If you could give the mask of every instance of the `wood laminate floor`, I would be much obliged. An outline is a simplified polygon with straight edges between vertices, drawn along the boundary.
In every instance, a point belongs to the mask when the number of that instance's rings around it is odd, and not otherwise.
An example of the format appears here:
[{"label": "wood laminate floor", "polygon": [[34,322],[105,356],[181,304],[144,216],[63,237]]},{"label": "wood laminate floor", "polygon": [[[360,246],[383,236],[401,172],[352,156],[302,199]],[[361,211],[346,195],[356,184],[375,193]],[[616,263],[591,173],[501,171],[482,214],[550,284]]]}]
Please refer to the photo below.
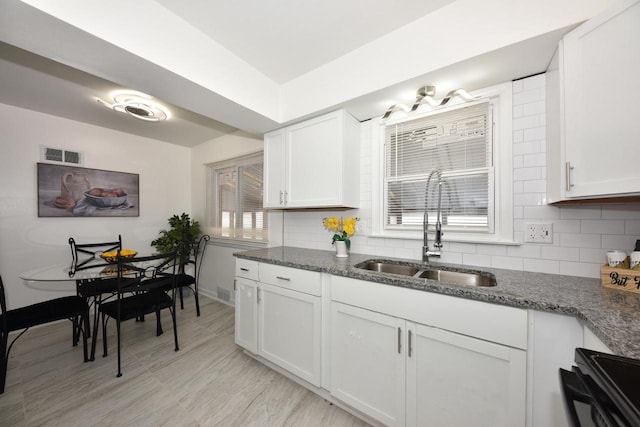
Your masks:
[{"label": "wood laminate floor", "polygon": [[11,352],[5,393],[0,396],[0,426],[239,426],[363,426],[367,424],[244,354],[234,342],[234,308],[201,296],[201,316],[196,318],[193,297],[189,296],[185,301],[185,310],[178,310],[179,352],[174,351],[171,321],[168,312],[163,312],[164,335],[155,337],[155,316],[149,316],[146,322],[127,321],[123,323],[122,377],[117,378],[115,324],[109,323],[109,356],[102,358],[102,340],[100,336],[95,362],[82,363],[82,346],[71,347],[71,323],[66,321],[30,330],[16,342]]}]

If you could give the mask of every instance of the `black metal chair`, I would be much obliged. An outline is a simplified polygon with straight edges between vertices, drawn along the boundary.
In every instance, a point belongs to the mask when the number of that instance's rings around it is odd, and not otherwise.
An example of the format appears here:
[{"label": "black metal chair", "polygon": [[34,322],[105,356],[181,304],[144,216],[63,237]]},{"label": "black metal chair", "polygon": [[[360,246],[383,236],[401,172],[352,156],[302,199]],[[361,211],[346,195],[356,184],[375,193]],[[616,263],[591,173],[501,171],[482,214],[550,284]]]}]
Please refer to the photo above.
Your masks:
[{"label": "black metal chair", "polygon": [[[81,333],[83,337],[84,362],[88,361],[87,340],[87,333],[89,326],[89,308],[87,302],[80,296],[70,296],[58,298],[7,311],[3,281],[0,276],[0,345],[1,349],[0,372],[0,394],[4,393],[9,354],[14,344],[30,327],[45,324],[64,319],[75,320],[80,319],[78,331],[74,326],[74,333]],[[21,331],[8,346],[8,336],[11,331]]]},{"label": "black metal chair", "polygon": [[[96,314],[93,320],[93,330],[88,332],[90,337],[93,333],[91,347],[91,356],[92,360],[95,353],[98,323],[98,311],[99,307],[103,301],[115,295],[117,291],[117,277],[106,278],[76,280],[76,286],[77,294],[85,299]],[[100,255],[105,252],[117,251],[122,249],[122,240],[120,234],[117,241],[93,243],[85,243],[81,244],[77,243],[73,237],[69,238],[69,244],[71,249],[72,259],[72,263],[69,274],[72,276],[77,272],[87,268],[92,268],[101,264],[106,267],[109,263],[100,259]],[[74,342],[77,342],[77,333],[74,333]]]},{"label": "black metal chair", "polygon": [[[160,313],[162,309],[169,309],[172,316],[175,346],[175,351],[179,351],[175,308],[176,298],[176,270],[177,258],[176,251],[172,253],[126,259],[119,257],[117,265],[117,299],[102,303],[99,307],[99,311],[102,316],[103,356],[107,357],[107,322],[110,317],[116,320],[118,364],[118,377],[122,376],[121,367],[121,322],[128,320],[141,318],[147,314],[156,313],[156,336],[163,334]],[[167,293],[166,289],[171,289]]]},{"label": "black metal chair", "polygon": [[[202,235],[198,241],[189,251],[189,256],[185,259],[181,259],[176,280],[179,291],[181,309],[184,309],[183,290],[185,287],[190,289],[194,293],[197,316],[200,316],[198,288],[200,274],[205,252],[210,239],[210,235]],[[186,269],[189,265],[193,265],[193,275],[186,273]]]}]

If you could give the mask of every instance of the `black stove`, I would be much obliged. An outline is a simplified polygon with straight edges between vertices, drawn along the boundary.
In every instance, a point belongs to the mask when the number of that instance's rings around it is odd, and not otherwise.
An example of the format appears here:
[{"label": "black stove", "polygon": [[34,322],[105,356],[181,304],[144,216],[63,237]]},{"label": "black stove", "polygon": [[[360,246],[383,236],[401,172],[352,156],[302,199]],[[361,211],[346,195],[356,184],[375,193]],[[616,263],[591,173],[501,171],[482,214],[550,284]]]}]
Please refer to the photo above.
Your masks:
[{"label": "black stove", "polygon": [[574,427],[585,427],[589,426],[606,427],[640,427],[640,360],[622,357],[581,348],[577,348],[575,354],[575,365],[570,372],[560,368],[560,378],[569,419]]}]

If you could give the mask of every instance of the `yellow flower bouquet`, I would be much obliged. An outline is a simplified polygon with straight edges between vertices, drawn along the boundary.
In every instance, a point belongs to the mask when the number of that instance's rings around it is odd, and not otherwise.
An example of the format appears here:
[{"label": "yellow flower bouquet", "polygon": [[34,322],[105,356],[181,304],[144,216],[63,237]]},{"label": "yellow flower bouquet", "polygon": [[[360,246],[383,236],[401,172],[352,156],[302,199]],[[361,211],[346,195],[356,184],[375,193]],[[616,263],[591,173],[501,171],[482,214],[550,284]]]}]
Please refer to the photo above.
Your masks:
[{"label": "yellow flower bouquet", "polygon": [[360,219],[356,217],[346,218],[339,218],[335,216],[323,219],[323,224],[326,229],[334,233],[332,240],[332,245],[337,241],[344,241],[347,249],[350,249],[350,238],[356,231],[356,223]]}]

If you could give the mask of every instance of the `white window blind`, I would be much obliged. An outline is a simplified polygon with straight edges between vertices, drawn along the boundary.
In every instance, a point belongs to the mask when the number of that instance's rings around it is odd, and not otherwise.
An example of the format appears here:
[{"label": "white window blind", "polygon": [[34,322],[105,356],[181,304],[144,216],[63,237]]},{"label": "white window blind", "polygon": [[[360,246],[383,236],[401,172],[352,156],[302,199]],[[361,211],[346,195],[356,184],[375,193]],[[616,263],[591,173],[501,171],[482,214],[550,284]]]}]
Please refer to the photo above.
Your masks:
[{"label": "white window blind", "polygon": [[427,176],[432,170],[438,169],[442,172],[444,183],[442,187],[441,210],[443,229],[465,232],[493,232],[493,172],[491,108],[489,102],[479,102],[449,111],[433,114],[419,118],[385,126],[384,217],[384,227],[388,229],[421,229],[426,205],[429,215],[429,224],[435,224],[438,196],[437,179],[432,178],[425,206]]},{"label": "white window blind", "polygon": [[210,201],[211,209],[212,234],[215,236],[245,240],[267,241],[267,217],[263,209],[263,157],[261,152],[260,154],[233,160],[211,166],[213,186],[212,196]]}]

